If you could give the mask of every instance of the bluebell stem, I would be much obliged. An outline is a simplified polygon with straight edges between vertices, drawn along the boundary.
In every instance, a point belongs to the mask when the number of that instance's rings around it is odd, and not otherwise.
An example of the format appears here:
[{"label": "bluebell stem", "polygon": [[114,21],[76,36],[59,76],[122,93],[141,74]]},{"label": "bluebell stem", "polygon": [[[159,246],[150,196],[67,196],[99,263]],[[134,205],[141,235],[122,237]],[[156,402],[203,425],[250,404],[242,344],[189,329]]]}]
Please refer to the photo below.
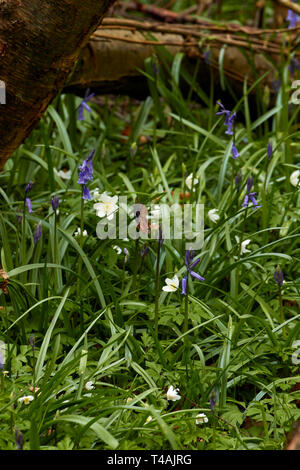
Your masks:
[{"label": "bluebell stem", "polygon": [[278,266],[274,272],[273,276],[275,281],[280,288],[283,285],[284,279],[283,273],[279,266]]},{"label": "bluebell stem", "polygon": [[57,208],[58,210],[59,204],[59,200],[58,196],[55,195],[52,199],[51,202],[52,207],[54,212],[56,212]]},{"label": "bluebell stem", "polygon": [[270,141],[267,146],[267,150],[268,160],[270,161],[272,157],[273,150],[273,146],[271,141]]},{"label": "bluebell stem", "polygon": [[24,440],[22,433],[16,428],[15,429],[15,440],[17,447],[18,450],[23,450]]},{"label": "bluebell stem", "polygon": [[92,151],[88,157],[88,158],[84,160],[82,165],[80,166],[79,167],[79,175],[78,184],[84,185],[83,186],[83,199],[91,199],[91,196],[89,191],[87,187],[87,183],[93,179],[93,165],[92,160],[96,150],[92,150]]},{"label": "bluebell stem", "polygon": [[93,110],[87,105],[87,102],[91,100],[95,95],[95,93],[89,94],[89,91],[91,90],[88,89],[85,94],[85,96],[80,105],[79,106],[79,114],[78,119],[79,121],[83,121],[84,119],[84,109],[86,109],[89,113]]},{"label": "bluebell stem", "polygon": [[41,240],[42,232],[42,224],[40,220],[37,226],[36,230],[34,234],[34,243],[36,244]]}]

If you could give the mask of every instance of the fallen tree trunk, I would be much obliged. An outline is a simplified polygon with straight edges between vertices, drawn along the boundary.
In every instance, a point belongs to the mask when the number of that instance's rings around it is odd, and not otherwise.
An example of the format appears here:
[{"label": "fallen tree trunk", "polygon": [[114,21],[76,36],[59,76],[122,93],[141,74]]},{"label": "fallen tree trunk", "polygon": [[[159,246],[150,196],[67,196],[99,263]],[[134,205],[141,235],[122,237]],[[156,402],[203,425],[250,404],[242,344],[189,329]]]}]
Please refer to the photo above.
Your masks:
[{"label": "fallen tree trunk", "polygon": [[[260,77],[266,74],[259,87],[268,86],[271,95],[275,96],[274,81],[277,77],[276,66],[280,63],[281,57],[289,54],[289,49],[282,46],[282,31],[287,34],[287,30],[263,30],[235,25],[226,25],[222,27],[211,24],[211,31],[207,31],[207,22],[195,25],[170,24],[110,18],[105,18],[102,27],[93,34],[87,47],[83,50],[75,70],[65,87],[66,92],[82,94],[88,88],[99,94],[111,93],[118,94],[128,94],[132,96],[143,97],[148,92],[146,79],[139,70],[143,70],[145,59],[153,55],[158,50],[158,46],[164,46],[173,57],[179,52],[184,52],[186,56],[186,63],[193,72],[196,60],[200,59],[198,82],[200,86],[207,86],[210,79],[209,67],[213,70],[216,83],[220,82],[220,54],[223,47],[222,71],[238,93],[242,93],[245,77],[249,87]],[[293,39],[295,31],[289,33]]]},{"label": "fallen tree trunk", "polygon": [[40,118],[53,98],[62,87],[82,49],[87,43],[89,38],[99,25],[103,15],[111,4],[112,0],[34,0],[0,0],[0,79],[4,82],[6,89],[6,104],[0,104],[0,171],[7,159],[29,134]]}]

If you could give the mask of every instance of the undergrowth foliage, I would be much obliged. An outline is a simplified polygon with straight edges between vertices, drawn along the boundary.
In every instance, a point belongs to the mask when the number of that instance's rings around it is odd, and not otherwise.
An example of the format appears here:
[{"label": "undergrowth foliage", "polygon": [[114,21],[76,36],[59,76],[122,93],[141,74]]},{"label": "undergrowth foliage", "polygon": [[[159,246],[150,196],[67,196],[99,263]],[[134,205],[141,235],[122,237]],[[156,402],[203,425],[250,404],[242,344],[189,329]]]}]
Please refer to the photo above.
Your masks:
[{"label": "undergrowth foliage", "polygon": [[[298,107],[289,103],[289,78],[287,64],[282,66],[281,87],[273,107],[258,115],[249,105],[249,90],[245,82],[243,97],[239,100],[233,95],[216,96],[206,94],[184,68],[180,53],[168,67],[168,54],[163,49],[159,52],[166,68],[153,67],[152,58],[146,61],[145,72],[149,85],[149,97],[141,102],[125,98],[97,97],[87,91],[84,101],[71,95],[60,95],[50,107],[38,127],[18,150],[0,175],[1,184],[0,359],[0,449],[282,449],[293,424],[299,419],[299,366],[295,346],[299,336],[299,224],[300,216]],[[111,220],[118,215],[119,196],[126,196],[131,205],[140,203],[149,208],[154,204],[204,204],[204,245],[197,253],[186,253],[185,240],[167,239],[159,231],[157,240],[128,238],[99,240],[96,225],[105,217]],[[179,86],[182,79],[190,89],[187,99]],[[253,89],[261,87],[259,78]]]}]

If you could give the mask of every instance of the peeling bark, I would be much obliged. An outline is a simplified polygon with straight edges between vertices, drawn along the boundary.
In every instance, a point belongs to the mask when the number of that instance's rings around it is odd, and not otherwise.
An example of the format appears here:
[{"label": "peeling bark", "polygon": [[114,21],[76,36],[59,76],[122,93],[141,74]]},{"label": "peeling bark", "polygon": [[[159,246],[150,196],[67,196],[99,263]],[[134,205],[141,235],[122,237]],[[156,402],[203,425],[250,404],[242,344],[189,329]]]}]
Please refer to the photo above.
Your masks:
[{"label": "peeling bark", "polygon": [[104,14],[114,0],[0,0],[0,79],[6,84],[6,104],[0,105],[0,170],[11,153],[24,141],[34,127],[51,101],[62,87],[82,49],[87,43],[89,38],[99,25]]}]

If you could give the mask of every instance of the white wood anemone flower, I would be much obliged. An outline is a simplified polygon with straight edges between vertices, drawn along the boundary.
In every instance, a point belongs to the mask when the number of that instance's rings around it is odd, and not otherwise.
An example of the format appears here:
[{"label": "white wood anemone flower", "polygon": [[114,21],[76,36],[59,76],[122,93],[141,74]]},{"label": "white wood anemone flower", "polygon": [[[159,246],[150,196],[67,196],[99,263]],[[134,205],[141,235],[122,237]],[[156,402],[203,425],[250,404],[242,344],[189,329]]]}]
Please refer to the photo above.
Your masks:
[{"label": "white wood anemone flower", "polygon": [[94,382],[92,381],[88,381],[85,385],[85,389],[89,391],[93,390],[95,389]]},{"label": "white wood anemone flower", "polygon": [[173,292],[177,291],[177,290],[179,286],[179,280],[176,274],[171,280],[171,278],[167,278],[165,279],[166,287],[165,285],[162,289],[166,292]]},{"label": "white wood anemone flower", "polygon": [[300,170],[295,170],[290,176],[290,182],[293,186],[297,187],[299,185],[300,181]]},{"label": "white wood anemone flower", "polygon": [[58,171],[55,167],[54,169],[54,173],[62,179],[67,180],[71,179],[72,173],[72,171],[70,170],[60,170]]},{"label": "white wood anemone flower", "polygon": [[32,401],[34,400],[34,397],[31,395],[27,396],[25,396],[18,399],[18,401],[21,403],[25,403],[23,404],[27,405]]},{"label": "white wood anemone flower", "polygon": [[[248,240],[244,240],[241,245],[241,254],[244,254],[252,252],[246,248],[247,246],[251,241],[250,239],[246,239]],[[235,238],[238,244],[240,243],[240,240],[238,236],[235,236]]]},{"label": "white wood anemone flower", "polygon": [[214,223],[218,223],[217,222],[220,218],[219,214],[218,213],[218,209],[212,209],[208,211],[208,216],[210,220]]},{"label": "white wood anemone flower", "polygon": [[97,216],[101,218],[107,216],[107,220],[112,220],[116,211],[118,210],[118,206],[117,204],[118,200],[118,196],[110,196],[105,192],[98,197],[99,202],[95,204],[94,203],[94,208],[96,211]]},{"label": "white wood anemone flower", "polygon": [[179,390],[178,388],[174,388],[173,386],[170,386],[167,392],[167,400],[172,401],[176,401],[181,399],[181,396],[178,394]]},{"label": "white wood anemone flower", "polygon": [[[76,232],[75,230],[74,236],[77,237],[81,235],[81,229],[79,226]],[[86,230],[83,230],[82,235],[84,236],[82,237],[86,237],[88,234]]]},{"label": "white wood anemone flower", "polygon": [[[192,187],[192,182],[194,187],[199,181],[198,178],[194,177],[193,174],[192,172],[186,179],[185,181],[186,185],[190,191]],[[195,192],[195,187],[193,188],[194,190]]]},{"label": "white wood anemone flower", "polygon": [[203,413],[199,413],[196,417],[196,423],[197,425],[205,423],[209,422],[208,421],[208,420],[207,416]]}]

